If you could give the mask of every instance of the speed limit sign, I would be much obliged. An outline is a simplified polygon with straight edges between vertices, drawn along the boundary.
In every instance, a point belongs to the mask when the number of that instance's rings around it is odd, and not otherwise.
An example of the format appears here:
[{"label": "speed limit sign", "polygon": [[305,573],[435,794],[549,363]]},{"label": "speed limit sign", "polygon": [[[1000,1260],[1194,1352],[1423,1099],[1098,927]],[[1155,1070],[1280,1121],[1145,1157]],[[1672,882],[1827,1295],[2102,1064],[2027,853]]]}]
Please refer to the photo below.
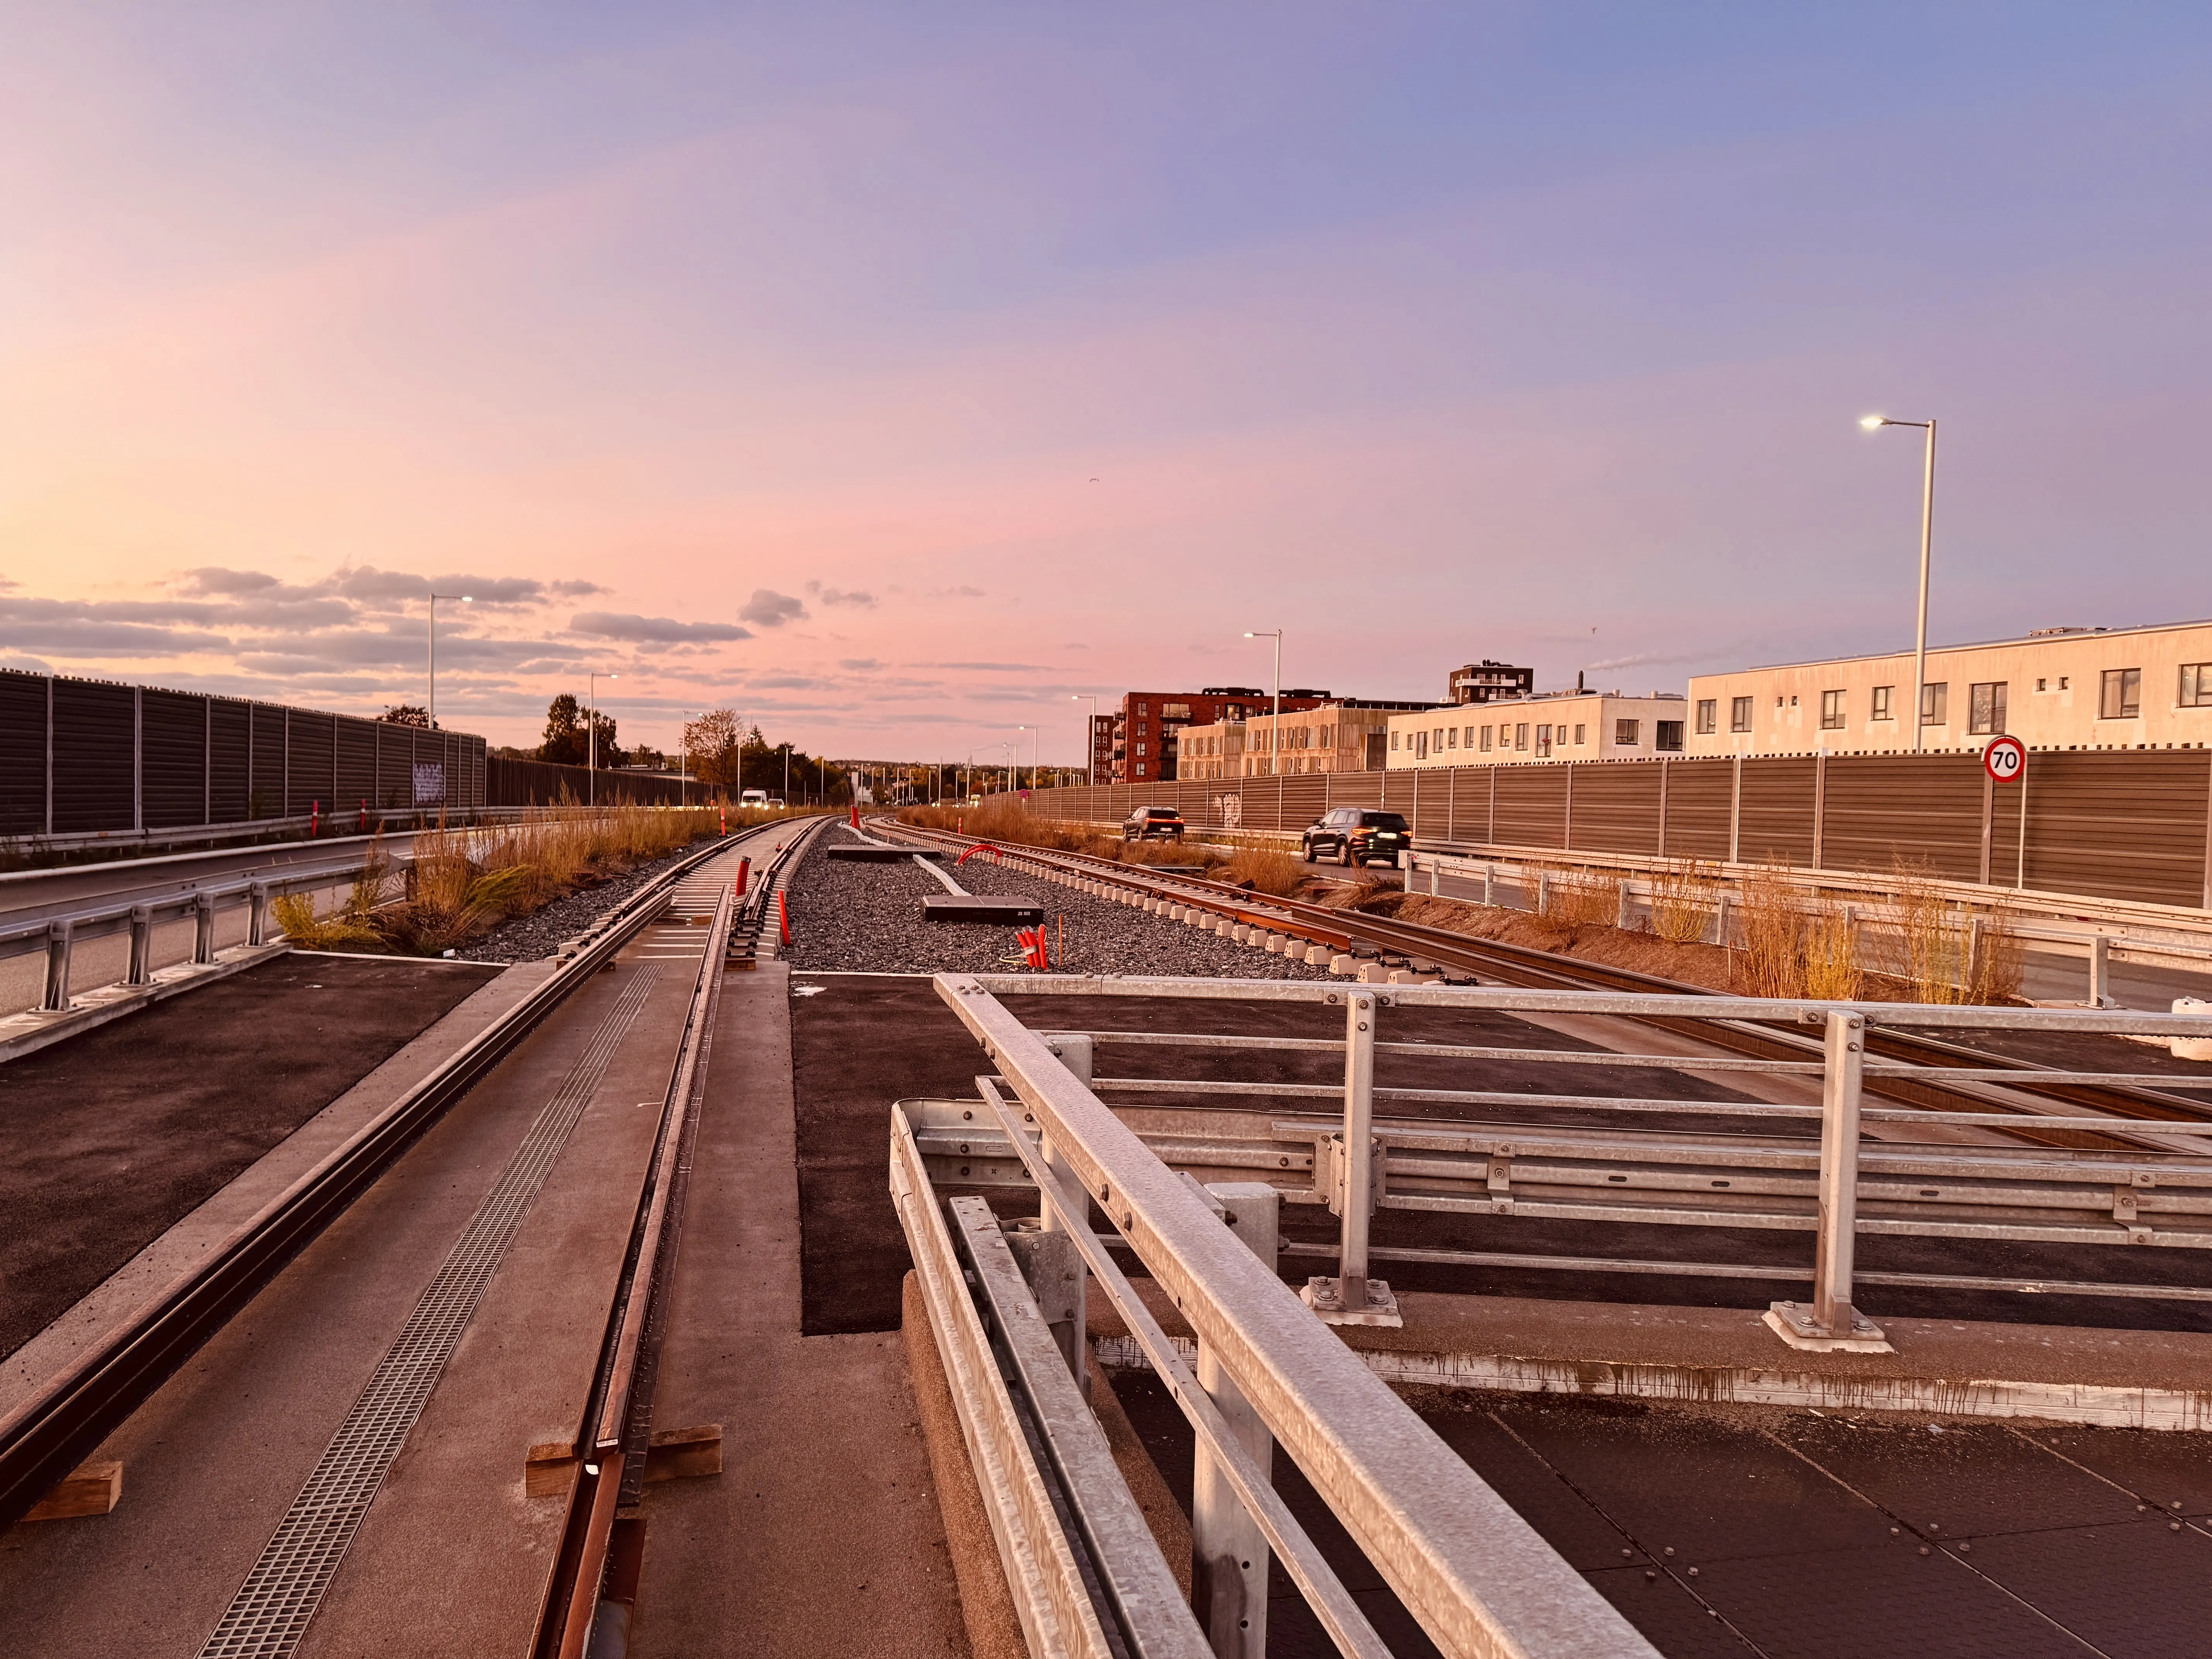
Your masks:
[{"label": "speed limit sign", "polygon": [[2026,757],[2024,746],[2016,738],[2002,736],[1992,739],[1984,751],[1984,768],[1990,776],[1998,782],[2018,781],[2024,776]]}]

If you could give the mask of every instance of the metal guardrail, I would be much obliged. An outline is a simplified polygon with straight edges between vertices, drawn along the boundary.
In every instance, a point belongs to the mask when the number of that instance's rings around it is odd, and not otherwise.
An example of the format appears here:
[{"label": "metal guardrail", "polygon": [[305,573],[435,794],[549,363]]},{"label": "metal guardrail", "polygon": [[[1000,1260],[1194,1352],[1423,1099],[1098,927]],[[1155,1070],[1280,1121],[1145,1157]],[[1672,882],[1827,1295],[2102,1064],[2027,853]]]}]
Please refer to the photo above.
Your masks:
[{"label": "metal guardrail", "polygon": [[[1217,1654],[1263,1654],[1267,1554],[1272,1549],[1341,1653],[1388,1653],[1359,1607],[1273,1490],[1263,1449],[1280,1443],[1425,1631],[1448,1653],[1589,1659],[1654,1653],[1627,1622],[1342,1344],[1255,1251],[1255,1232],[1272,1244],[1273,1199],[1244,1183],[1211,1195],[1169,1168],[1085,1082],[1090,1044],[1079,1037],[1054,1042],[1023,1026],[992,993],[1124,983],[1157,993],[1180,981],[1081,981],[939,975],[938,989],[995,1063],[1018,1103],[988,1078],[978,1079],[988,1121],[1037,1188],[1045,1230],[1064,1236],[1115,1305],[1192,1424],[1200,1447],[1193,1553],[1216,1571],[1198,1579],[1198,1598]],[[958,1356],[945,1321],[960,1322],[963,1295],[929,1222],[936,1213],[924,1156],[902,1108],[893,1118],[893,1178],[916,1258],[941,1280],[932,1313],[941,1351]],[[1198,1334],[1198,1365],[1186,1364],[1087,1219],[1094,1203]],[[1170,1653],[1188,1632],[1165,1615],[1136,1631],[1133,1651]],[[1374,994],[1302,986],[1346,1002],[1356,1029]],[[1085,1534],[1085,1543],[1133,1576],[1119,1545]],[[969,1333],[967,1369],[980,1383],[990,1382]],[[1079,1293],[1069,1322],[1083,1330]],[[972,1448],[982,1433],[963,1415]],[[1018,1603],[1027,1587],[1009,1571]]]},{"label": "metal guardrail", "polygon": [[630,896],[593,941],[233,1233],[184,1275],[0,1420],[0,1528],[17,1520],[157,1389],[267,1282],[386,1171],[420,1134],[666,906],[676,884],[692,866],[726,849],[718,840],[672,866]]},{"label": "metal guardrail", "polygon": [[152,983],[152,931],[155,926],[190,918],[196,923],[192,963],[204,966],[216,959],[216,914],[244,904],[250,908],[246,944],[256,947],[270,942],[270,902],[280,894],[324,888],[355,879],[372,864],[371,854],[356,854],[327,865],[212,884],[191,890],[93,905],[65,915],[0,927],[0,959],[44,951],[47,960],[40,1010],[57,1012],[69,1010],[72,951],[76,942],[128,932],[131,941],[126,984],[136,987]]}]

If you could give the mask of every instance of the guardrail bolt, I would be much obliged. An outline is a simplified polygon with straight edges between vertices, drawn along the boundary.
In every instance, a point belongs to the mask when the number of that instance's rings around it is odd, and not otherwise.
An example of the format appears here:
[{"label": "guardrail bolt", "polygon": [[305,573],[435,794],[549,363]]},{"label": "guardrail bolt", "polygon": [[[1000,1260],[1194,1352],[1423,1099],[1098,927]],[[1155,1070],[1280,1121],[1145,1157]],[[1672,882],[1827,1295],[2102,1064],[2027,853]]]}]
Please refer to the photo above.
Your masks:
[{"label": "guardrail bolt", "polygon": [[150,942],[152,919],[150,907],[134,904],[130,914],[130,945],[126,983],[131,986],[143,986],[151,982]]}]

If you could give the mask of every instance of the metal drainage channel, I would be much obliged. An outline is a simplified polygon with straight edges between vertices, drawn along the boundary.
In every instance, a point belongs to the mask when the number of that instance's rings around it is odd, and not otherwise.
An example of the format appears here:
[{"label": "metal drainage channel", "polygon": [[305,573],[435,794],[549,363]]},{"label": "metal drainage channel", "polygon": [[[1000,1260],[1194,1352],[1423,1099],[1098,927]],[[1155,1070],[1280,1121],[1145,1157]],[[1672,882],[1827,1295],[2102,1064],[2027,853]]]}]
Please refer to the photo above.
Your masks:
[{"label": "metal drainage channel", "polygon": [[573,943],[551,975],[204,1258],[200,1264],[0,1421],[0,1528],[13,1524],[95,1449],[264,1285],[370,1186],[432,1124],[664,908],[677,882],[696,866],[731,849],[717,841],[678,863],[635,894],[581,941]]},{"label": "metal drainage channel", "polygon": [[303,1634],[392,1462],[419,1416],[509,1243],[659,976],[657,964],[641,964],[550,1103],[544,1108],[491,1191],[471,1218],[201,1650],[201,1659],[271,1659],[289,1653]]},{"label": "metal drainage channel", "polygon": [[[1432,960],[1453,972],[1524,988],[1613,992],[1671,998],[1717,996],[1706,988],[1413,924],[1384,921],[1286,899],[1256,905],[1244,890],[1211,882],[1133,873],[1128,867],[1075,854],[1021,848],[1006,851],[1005,858],[1052,879],[1071,876],[1147,897],[1166,896],[1229,921],[1349,950],[1363,941],[1376,951]],[[2006,1112],[2019,1119],[2002,1132],[2051,1146],[2125,1148],[2141,1144],[2118,1124],[2113,1130],[2038,1128],[2035,1110],[2006,1097],[2006,1091],[2144,1123],[2212,1121],[2212,1108],[2146,1085],[2112,1086],[2042,1077],[2051,1067],[1883,1024],[1880,1004],[1869,1009],[1868,1054],[1925,1068],[1914,1076],[1892,1073],[1869,1083],[1869,1092],[1907,1106],[1971,1113]],[[1812,1062],[1822,1054],[1820,1041],[1766,1024],[1643,1017],[1644,1023],[1709,1043],[1720,1051],[1759,1059]],[[880,822],[878,828],[931,842],[972,845],[974,838]],[[2005,1075],[1954,1081],[1942,1076],[1948,1069]]]}]

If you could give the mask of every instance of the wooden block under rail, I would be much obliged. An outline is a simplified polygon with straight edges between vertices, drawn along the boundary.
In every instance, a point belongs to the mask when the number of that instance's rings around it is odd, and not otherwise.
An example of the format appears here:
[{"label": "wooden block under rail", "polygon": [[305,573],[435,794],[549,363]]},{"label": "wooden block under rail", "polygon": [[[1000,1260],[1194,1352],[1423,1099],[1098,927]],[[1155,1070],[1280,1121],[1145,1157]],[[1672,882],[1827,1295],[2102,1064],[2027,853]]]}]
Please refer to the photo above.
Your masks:
[{"label": "wooden block under rail", "polygon": [[[120,1462],[87,1462],[58,1485],[43,1499],[22,1517],[25,1522],[39,1522],[106,1515],[116,1507],[121,1495],[123,1465]],[[719,1468],[719,1445],[716,1450]]]},{"label": "wooden block under rail", "polygon": [[[645,1475],[647,1484],[721,1474],[723,1425],[716,1424],[657,1432],[650,1439]],[[578,1462],[573,1440],[532,1444],[526,1461],[526,1495],[532,1498],[565,1495],[570,1489]]]}]

